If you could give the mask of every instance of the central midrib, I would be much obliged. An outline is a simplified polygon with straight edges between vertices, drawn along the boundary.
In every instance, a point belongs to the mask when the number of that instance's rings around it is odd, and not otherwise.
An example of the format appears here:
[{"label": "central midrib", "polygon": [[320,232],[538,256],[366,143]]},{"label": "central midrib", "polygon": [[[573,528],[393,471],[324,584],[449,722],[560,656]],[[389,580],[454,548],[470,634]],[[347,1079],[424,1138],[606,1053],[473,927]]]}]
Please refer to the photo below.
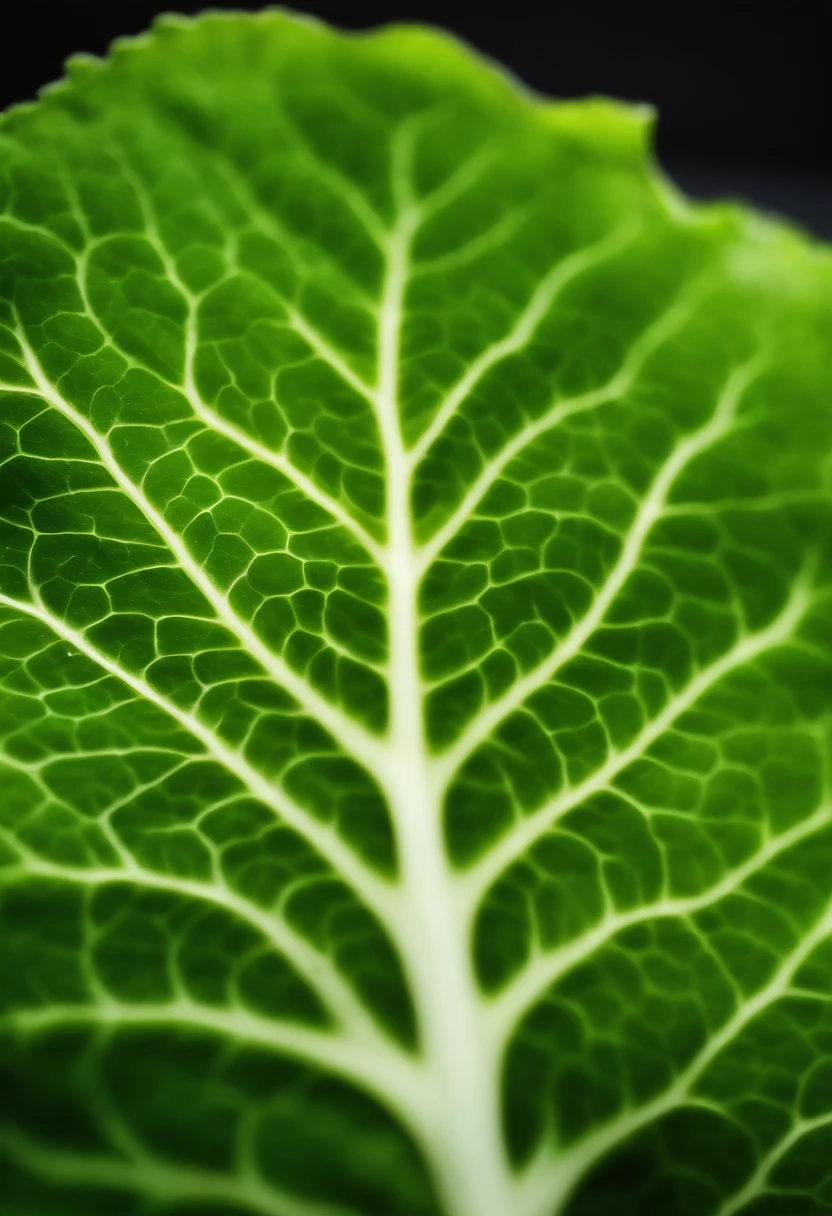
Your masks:
[{"label": "central midrib", "polygon": [[517,1210],[512,1200],[512,1179],[501,1130],[498,1065],[489,1044],[482,1000],[478,993],[468,942],[468,919],[458,897],[460,889],[449,864],[442,833],[442,785],[431,762],[424,731],[418,644],[420,564],[413,537],[410,505],[412,460],[403,440],[399,414],[398,387],[401,325],[411,243],[417,224],[417,211],[404,199],[388,245],[386,274],[379,323],[378,417],[386,468],[388,544],[390,730],[387,771],[383,777],[398,840],[403,882],[402,916],[395,935],[402,951],[415,1002],[424,1058],[434,1101],[435,1125],[425,1131],[424,1144],[445,1211],[451,1216],[511,1216]]}]

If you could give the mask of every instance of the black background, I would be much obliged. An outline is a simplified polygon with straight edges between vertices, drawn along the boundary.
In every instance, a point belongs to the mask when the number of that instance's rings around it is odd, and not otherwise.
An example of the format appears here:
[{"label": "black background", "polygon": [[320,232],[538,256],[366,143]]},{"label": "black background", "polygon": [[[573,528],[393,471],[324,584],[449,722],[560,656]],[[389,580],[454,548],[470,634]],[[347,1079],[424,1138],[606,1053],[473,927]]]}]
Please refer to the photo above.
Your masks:
[{"label": "black background", "polygon": [[[738,195],[794,217],[819,234],[832,238],[832,23],[822,15],[827,0],[802,0],[770,5],[761,0],[565,0],[524,4],[521,0],[485,0],[469,0],[469,4],[298,0],[298,7],[344,28],[360,28],[388,21],[422,21],[444,26],[503,62],[532,87],[556,97],[601,93],[654,104],[659,111],[658,152],[664,167],[686,188],[699,196]],[[0,104],[32,98],[39,86],[60,76],[64,58],[77,49],[102,54],[114,36],[141,32],[165,6],[143,0],[19,0],[14,6],[15,35],[6,37],[0,60]],[[191,14],[206,6],[185,1],[169,7]],[[218,7],[255,9],[262,6],[228,3]]]}]

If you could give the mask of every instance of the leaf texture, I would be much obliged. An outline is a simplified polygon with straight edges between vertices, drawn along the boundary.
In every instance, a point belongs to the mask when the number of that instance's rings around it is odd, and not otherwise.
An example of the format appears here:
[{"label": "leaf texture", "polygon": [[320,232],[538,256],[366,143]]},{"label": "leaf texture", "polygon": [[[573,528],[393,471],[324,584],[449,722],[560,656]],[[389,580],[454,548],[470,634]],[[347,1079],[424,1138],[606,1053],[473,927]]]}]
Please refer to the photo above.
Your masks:
[{"label": "leaf texture", "polygon": [[160,19],[149,36],[116,44],[107,60],[73,59],[68,79],[0,124],[0,1170],[3,1216],[654,1216],[820,1216],[832,1207],[832,261],[791,230],[729,206],[691,208],[650,164],[649,115],[608,101],[542,102],[444,36],[408,27],[349,37],[277,11]]}]

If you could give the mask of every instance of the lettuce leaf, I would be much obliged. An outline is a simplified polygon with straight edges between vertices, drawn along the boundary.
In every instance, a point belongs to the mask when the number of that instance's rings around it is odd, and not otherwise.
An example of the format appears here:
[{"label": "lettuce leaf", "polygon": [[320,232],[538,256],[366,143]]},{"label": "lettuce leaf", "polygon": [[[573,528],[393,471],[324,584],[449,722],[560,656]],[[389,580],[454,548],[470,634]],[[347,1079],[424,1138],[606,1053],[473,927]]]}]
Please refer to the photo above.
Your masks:
[{"label": "lettuce leaf", "polygon": [[544,102],[446,37],[410,27],[350,37],[277,11],[161,19],[149,36],[116,44],[107,60],[72,59],[67,79],[0,125],[0,1169],[4,1216],[654,1216],[810,1216],[832,1210],[832,260],[797,233],[733,206],[690,207],[652,165],[648,112],[608,101]]}]

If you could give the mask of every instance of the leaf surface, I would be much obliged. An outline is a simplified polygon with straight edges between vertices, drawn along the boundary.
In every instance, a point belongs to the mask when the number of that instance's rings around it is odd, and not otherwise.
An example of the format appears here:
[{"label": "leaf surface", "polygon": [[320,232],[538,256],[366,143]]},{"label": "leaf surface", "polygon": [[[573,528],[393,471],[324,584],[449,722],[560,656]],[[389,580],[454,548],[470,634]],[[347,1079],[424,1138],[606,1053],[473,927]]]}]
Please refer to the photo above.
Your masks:
[{"label": "leaf surface", "polygon": [[162,19],[148,37],[116,44],[108,60],[73,59],[67,79],[0,125],[0,1151],[4,1213],[14,1216],[641,1216],[814,1216],[832,1207],[832,545],[832,262],[799,235],[733,207],[690,208],[651,167],[646,115],[611,102],[544,103],[440,35],[406,27],[349,37],[277,12]]}]

